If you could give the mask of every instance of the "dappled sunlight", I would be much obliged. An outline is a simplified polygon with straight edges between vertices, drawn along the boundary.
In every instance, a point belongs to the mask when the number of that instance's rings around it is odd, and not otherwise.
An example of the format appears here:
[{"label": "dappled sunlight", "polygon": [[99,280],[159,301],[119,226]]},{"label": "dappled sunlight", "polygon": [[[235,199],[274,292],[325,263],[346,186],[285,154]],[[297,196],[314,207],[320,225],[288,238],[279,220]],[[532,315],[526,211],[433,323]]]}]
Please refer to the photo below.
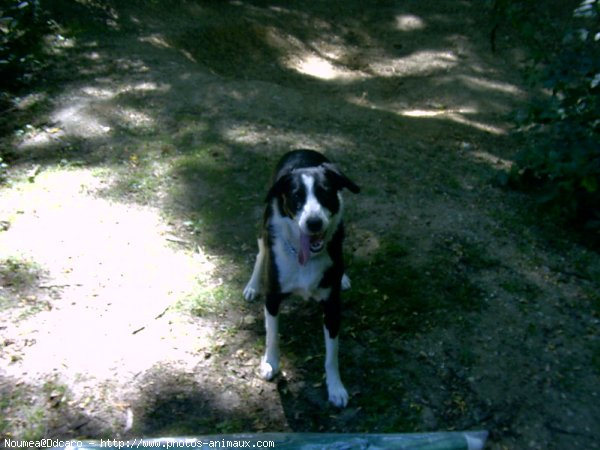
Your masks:
[{"label": "dappled sunlight", "polygon": [[86,86],[81,89],[81,92],[93,98],[100,100],[106,100],[114,98],[118,95],[118,90],[111,88],[102,87],[94,86]]},{"label": "dappled sunlight", "polygon": [[160,34],[152,34],[147,36],[143,36],[139,38],[140,42],[148,43],[152,45],[157,48],[164,49],[173,49],[172,45],[168,43],[164,36]]},{"label": "dappled sunlight", "polygon": [[[365,50],[346,44],[343,39],[329,31],[326,39],[311,41],[308,45],[300,41],[290,34],[285,34],[277,30],[269,30],[269,44],[286,53],[282,59],[283,65],[302,74],[328,81],[353,81],[380,77],[409,76],[426,75],[441,71],[447,71],[456,66],[459,62],[458,58],[454,52],[449,50],[421,50],[399,58],[382,57],[376,54],[368,56],[362,52]],[[402,31],[412,31],[425,28],[425,22],[418,17],[413,15],[398,15],[396,19],[396,26]],[[346,64],[352,60],[351,68]]]},{"label": "dappled sunlight", "polygon": [[[149,35],[140,37],[138,41],[149,44],[158,49],[167,50],[173,50],[176,48],[162,35],[157,33]],[[198,62],[194,56],[188,51],[178,47],[177,51],[190,61],[194,63]]]},{"label": "dappled sunlight", "polygon": [[123,58],[118,58],[111,61],[118,70],[125,71],[133,73],[147,73],[151,71],[150,67],[144,60],[140,59],[133,59],[129,57]]},{"label": "dappled sunlight", "polygon": [[148,130],[155,125],[155,119],[147,113],[136,108],[119,106],[120,96],[129,95],[142,95],[154,92],[159,93],[166,93],[172,88],[169,84],[144,81],[109,86],[101,85],[84,86],[60,98],[55,109],[50,116],[52,125],[38,128],[32,127],[20,136],[19,148],[31,148],[48,146],[72,137],[79,138],[100,138],[108,136],[114,130],[115,126],[122,126],[132,129]]},{"label": "dappled sunlight", "polygon": [[344,136],[331,133],[305,133],[283,129],[279,129],[269,126],[264,126],[248,123],[229,125],[222,132],[224,138],[231,143],[250,145],[267,144],[283,148],[301,147],[318,149],[327,146],[334,148],[349,148],[354,147],[354,144]]},{"label": "dappled sunlight", "polygon": [[155,209],[111,202],[92,194],[106,185],[87,170],[44,172],[32,183],[25,183],[1,194],[1,217],[10,218],[10,229],[0,234],[0,260],[8,259],[34,261],[47,274],[39,282],[38,291],[28,299],[44,303],[42,297],[51,298],[41,312],[15,320],[15,311],[3,311],[3,321],[15,329],[11,334],[25,340],[17,359],[1,359],[1,371],[12,376],[34,380],[40,375],[58,372],[76,378],[80,374],[99,379],[119,377],[126,379],[162,361],[180,361],[193,366],[196,361],[194,354],[209,345],[213,326],[198,320],[192,322],[180,315],[173,316],[169,310],[177,301],[196,292],[200,285],[210,282],[215,266],[201,249],[189,250],[174,249],[170,244],[170,228]]},{"label": "dappled sunlight", "polygon": [[353,70],[341,63],[348,55],[349,50],[340,37],[332,33],[328,33],[326,39],[321,39],[308,42],[304,42],[293,35],[272,27],[266,29],[266,39],[268,44],[284,54],[280,59],[281,64],[286,68],[311,77],[328,81],[350,81],[364,78],[368,75],[359,70]]},{"label": "dappled sunlight", "polygon": [[485,123],[480,121],[469,118],[462,114],[453,113],[451,112],[444,116],[444,117],[453,122],[470,127],[474,129],[488,133],[494,135],[503,135],[507,134],[507,129],[489,123]]},{"label": "dappled sunlight", "polygon": [[59,49],[61,50],[68,49],[72,49],[76,47],[77,43],[76,39],[72,38],[68,38],[59,34],[49,36],[47,43],[51,49],[55,51]]},{"label": "dappled sunlight", "polygon": [[170,85],[166,84],[159,84],[155,82],[144,81],[142,82],[131,83],[118,86],[120,85],[111,84],[111,88],[100,86],[86,86],[80,89],[82,93],[97,100],[106,100],[114,98],[120,95],[129,93],[168,92],[170,89]]},{"label": "dappled sunlight", "polygon": [[27,94],[22,97],[15,99],[15,107],[19,110],[24,111],[28,109],[32,108],[42,103],[48,99],[48,94],[41,92],[32,92],[34,93]]},{"label": "dappled sunlight", "polygon": [[[68,135],[77,137],[92,138],[100,137],[108,134],[112,129],[107,120],[92,110],[93,105],[90,98],[73,98],[69,104],[59,108],[52,114],[52,120]],[[22,146],[26,147],[36,145],[28,141],[24,141]]]},{"label": "dappled sunlight", "polygon": [[485,91],[489,91],[516,96],[520,96],[524,95],[523,90],[513,84],[497,80],[491,80],[480,77],[476,77],[467,75],[459,75],[457,78],[469,87],[479,89]]},{"label": "dappled sunlight", "polygon": [[352,71],[333,63],[328,60],[313,54],[307,54],[296,58],[289,58],[286,66],[302,74],[325,80],[353,80],[367,77],[365,73],[358,71]]},{"label": "dappled sunlight", "polygon": [[404,32],[417,31],[422,30],[426,28],[426,24],[424,20],[416,15],[408,14],[402,14],[396,16],[395,21],[396,25],[396,29]]},{"label": "dappled sunlight", "polygon": [[489,165],[498,170],[502,170],[508,172],[513,166],[514,162],[509,160],[492,154],[486,151],[480,150],[475,151],[471,152],[471,157],[476,161],[484,163]]},{"label": "dappled sunlight", "polygon": [[448,50],[443,51],[423,50],[401,58],[394,58],[376,59],[368,65],[370,70],[374,75],[382,77],[391,77],[400,76],[404,77],[413,76],[424,76],[438,72],[448,71],[459,64],[459,59],[453,52]]},{"label": "dappled sunlight", "polygon": [[406,117],[423,118],[428,118],[441,117],[445,116],[449,114],[473,114],[477,113],[477,109],[470,107],[465,108],[447,109],[407,109],[398,111],[399,114]]},{"label": "dappled sunlight", "polygon": [[89,13],[92,14],[92,11],[95,9],[101,10],[107,17],[103,24],[112,29],[117,30],[120,28],[118,24],[121,17],[117,9],[114,8],[108,4],[94,0],[75,0],[75,2],[86,7],[90,9]]},{"label": "dappled sunlight", "polygon": [[48,35],[44,38],[45,43],[46,51],[53,56],[58,57],[65,55],[67,52],[71,51],[77,47],[78,41],[74,38],[66,37],[59,33],[52,33]]},{"label": "dappled sunlight", "polygon": [[25,126],[25,130],[19,135],[20,142],[18,146],[19,148],[23,149],[40,147],[41,148],[55,144],[61,140],[65,136],[65,132],[61,128],[50,126],[45,126],[38,128],[31,126]]},{"label": "dappled sunlight", "polygon": [[438,110],[427,110],[415,109],[401,110],[397,112],[400,116],[419,118],[434,118],[443,119],[473,128],[477,130],[496,135],[506,134],[507,130],[494,125],[485,123],[469,118],[468,115],[473,115],[479,113],[475,108],[467,107],[463,108],[453,108]]},{"label": "dappled sunlight", "polygon": [[115,116],[120,120],[121,124],[127,127],[137,129],[149,129],[155,125],[155,120],[149,115],[133,108],[118,108],[115,112]]},{"label": "dappled sunlight", "polygon": [[[446,72],[458,65],[458,59],[452,51],[427,51],[416,52],[403,58],[381,58],[375,57],[366,59],[360,64],[361,68],[352,70],[340,63],[336,63],[336,59],[323,57],[310,52],[285,57],[285,66],[302,74],[328,81],[352,81],[368,79],[376,77],[400,77],[425,76],[440,72]],[[341,56],[338,60],[343,61],[345,56]]]},{"label": "dappled sunlight", "polygon": [[441,108],[437,109],[427,108],[404,108],[398,105],[372,102],[364,97],[354,97],[347,98],[349,103],[378,110],[386,111],[404,117],[422,119],[432,119],[445,120],[466,126],[487,133],[494,135],[504,135],[508,132],[505,128],[492,124],[483,122],[470,117],[478,114],[479,112],[476,108],[470,107]]}]

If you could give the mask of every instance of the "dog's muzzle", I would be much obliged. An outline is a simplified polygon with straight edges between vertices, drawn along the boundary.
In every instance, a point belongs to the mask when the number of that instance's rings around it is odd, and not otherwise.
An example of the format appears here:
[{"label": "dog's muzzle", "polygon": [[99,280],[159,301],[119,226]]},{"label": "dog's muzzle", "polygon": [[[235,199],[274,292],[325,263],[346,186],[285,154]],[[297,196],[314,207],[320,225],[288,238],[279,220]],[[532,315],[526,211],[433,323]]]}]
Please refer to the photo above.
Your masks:
[{"label": "dog's muzzle", "polygon": [[310,260],[311,254],[318,253],[324,249],[325,232],[328,221],[318,215],[311,215],[302,223],[301,221],[300,232],[300,246],[298,254],[298,262],[303,266]]}]

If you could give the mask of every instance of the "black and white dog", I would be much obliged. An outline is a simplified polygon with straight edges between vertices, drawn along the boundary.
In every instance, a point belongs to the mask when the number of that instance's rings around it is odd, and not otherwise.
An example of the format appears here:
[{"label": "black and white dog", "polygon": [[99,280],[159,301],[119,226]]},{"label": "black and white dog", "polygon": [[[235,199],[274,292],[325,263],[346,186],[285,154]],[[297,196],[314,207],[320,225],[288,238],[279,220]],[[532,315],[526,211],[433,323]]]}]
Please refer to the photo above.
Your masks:
[{"label": "black and white dog", "polygon": [[264,379],[271,380],[279,371],[278,314],[281,301],[292,294],[316,300],[322,304],[324,312],[324,329],[326,352],[325,367],[329,401],[337,407],[345,407],[348,401],[348,394],[340,378],[338,364],[338,338],[341,316],[340,291],[350,287],[350,281],[344,273],[342,246],[344,234],[342,218],[343,204],[341,192],[344,187],[356,194],[361,190],[322,154],[311,150],[294,150],[284,155],[277,165],[273,183],[267,195],[262,235],[258,240],[258,253],[251,278],[244,290],[244,298],[252,301],[259,293],[264,292],[266,299],[265,309],[266,351],[261,363],[260,371]]}]

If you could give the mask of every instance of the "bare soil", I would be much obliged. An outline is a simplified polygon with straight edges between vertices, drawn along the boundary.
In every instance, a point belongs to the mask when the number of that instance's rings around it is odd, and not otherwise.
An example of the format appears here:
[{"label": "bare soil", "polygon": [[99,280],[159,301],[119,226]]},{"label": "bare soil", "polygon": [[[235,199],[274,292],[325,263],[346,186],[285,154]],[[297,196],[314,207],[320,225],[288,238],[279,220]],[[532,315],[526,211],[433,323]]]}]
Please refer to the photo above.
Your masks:
[{"label": "bare soil", "polygon": [[[500,188],[494,179],[509,169],[520,142],[511,132],[511,115],[535,93],[524,83],[521,66],[528,52],[501,36],[491,52],[489,12],[477,1],[355,2],[180,1],[176,2],[56,2],[54,13],[64,28],[47,43],[54,62],[36,86],[15,99],[2,124],[13,124],[1,141],[14,157],[0,200],[0,436],[16,438],[169,436],[262,431],[329,432],[399,432],[476,429],[490,430],[489,449],[600,448],[596,437],[600,428],[598,313],[600,304],[600,256],[577,237],[536,212],[530,197]],[[288,149],[303,147],[323,151],[363,188],[360,196],[347,195],[347,261],[354,287],[345,294],[340,369],[352,399],[342,411],[327,405],[322,366],[324,353],[319,306],[294,299],[284,305],[282,321],[283,374],[267,383],[256,374],[263,345],[262,304],[244,302],[240,293],[251,271],[263,197],[274,162]]]}]

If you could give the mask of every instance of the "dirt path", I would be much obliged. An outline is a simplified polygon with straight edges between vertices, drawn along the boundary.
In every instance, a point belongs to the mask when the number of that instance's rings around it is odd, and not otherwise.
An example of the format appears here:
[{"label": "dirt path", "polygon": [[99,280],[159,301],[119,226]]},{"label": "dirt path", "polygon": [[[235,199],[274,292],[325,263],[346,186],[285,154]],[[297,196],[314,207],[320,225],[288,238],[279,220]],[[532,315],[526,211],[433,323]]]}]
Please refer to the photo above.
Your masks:
[{"label": "dirt path", "polygon": [[[1,141],[16,154],[8,184],[0,189],[0,387],[0,435],[20,438],[190,435],[250,431],[400,432],[482,428],[491,431],[489,448],[599,448],[594,437],[600,427],[598,317],[600,257],[533,213],[529,198],[495,187],[495,176],[509,168],[518,144],[510,134],[510,112],[527,102],[529,93],[516,68],[521,53],[502,40],[495,55],[489,50],[488,25],[478,2],[353,2],[180,2],[163,9],[159,3],[108,7],[58,5],[65,32],[51,43],[57,62],[38,89],[20,98],[13,113],[19,130]],[[352,399],[342,412],[327,405],[322,376],[323,352],[319,309],[297,301],[285,305],[282,321],[283,373],[273,384],[261,381],[255,372],[263,347],[262,305],[245,303],[240,296],[253,261],[255,236],[270,169],[281,153],[296,146],[324,151],[364,188],[362,194],[348,199],[348,262],[354,288],[345,295],[341,370]]]}]

